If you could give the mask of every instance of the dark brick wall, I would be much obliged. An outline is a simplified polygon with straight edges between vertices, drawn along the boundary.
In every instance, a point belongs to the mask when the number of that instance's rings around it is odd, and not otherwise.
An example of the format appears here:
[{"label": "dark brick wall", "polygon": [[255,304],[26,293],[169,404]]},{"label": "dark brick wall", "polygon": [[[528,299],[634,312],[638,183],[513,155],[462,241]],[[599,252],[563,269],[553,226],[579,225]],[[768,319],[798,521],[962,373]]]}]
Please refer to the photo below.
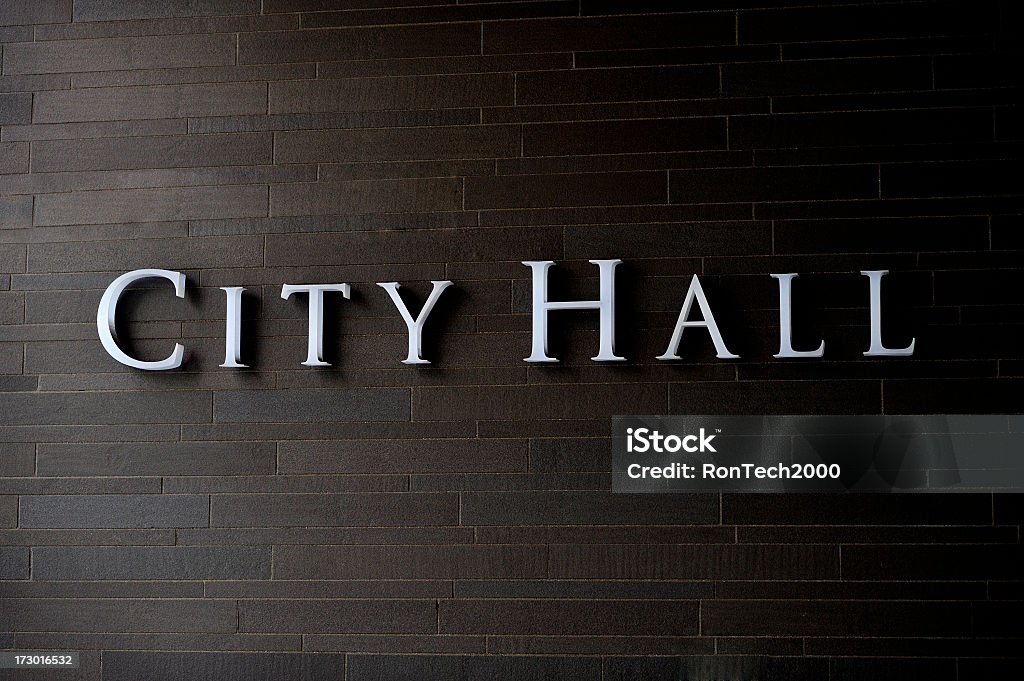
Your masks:
[{"label": "dark brick wall", "polygon": [[[1010,495],[775,496],[610,494],[609,416],[624,413],[1017,413],[1024,407],[1022,118],[1020,18],[1014,2],[695,2],[367,0],[36,0],[0,3],[0,649],[80,649],[83,668],[52,679],[349,679],[1007,679],[1019,675],[1022,502]],[[595,297],[596,269],[586,259],[620,257],[620,367],[595,364],[596,316],[562,314],[551,342],[561,366],[528,366],[530,283],[522,259],[555,259],[558,295]],[[119,273],[144,266],[186,271],[189,297],[178,301],[162,286],[126,298],[123,332],[135,354],[156,360],[177,340],[189,347],[184,369],[160,375],[127,370],[103,353],[93,321],[102,289]],[[658,362],[692,274],[700,274],[736,362],[717,362],[705,334],[688,333],[680,364]],[[431,367],[405,367],[405,329],[377,281],[399,280],[414,300],[441,278],[454,280],[426,334]],[[282,283],[345,281],[353,286],[352,301],[329,300],[328,369],[305,368],[305,302],[279,299]],[[795,287],[798,347],[827,340],[824,361],[776,361],[777,290],[769,272],[801,272]],[[892,346],[918,339],[913,359],[867,360],[867,269],[886,269],[886,333]],[[245,286],[246,371],[223,369],[223,286]],[[0,672],[3,678],[50,678],[44,673]]]}]

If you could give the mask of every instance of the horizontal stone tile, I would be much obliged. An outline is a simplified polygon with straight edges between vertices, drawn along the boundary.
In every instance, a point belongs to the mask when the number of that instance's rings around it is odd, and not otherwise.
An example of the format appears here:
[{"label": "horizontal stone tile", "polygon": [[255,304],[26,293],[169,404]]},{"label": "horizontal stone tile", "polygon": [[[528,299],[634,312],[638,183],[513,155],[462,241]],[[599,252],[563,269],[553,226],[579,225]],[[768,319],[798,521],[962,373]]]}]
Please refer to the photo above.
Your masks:
[{"label": "horizontal stone tile", "polygon": [[[4,394],[5,408],[0,416],[0,426],[91,425],[146,424],[193,422],[209,422],[211,418],[211,399],[207,393],[164,393],[151,391],[128,393],[64,393],[34,394],[12,393]],[[29,436],[39,431],[21,431]]]},{"label": "horizontal stone tile", "polygon": [[716,654],[701,656],[697,655],[684,657],[627,656],[608,658],[604,673],[604,679],[619,681],[635,678],[641,678],[659,681],[681,678],[782,678],[792,681],[813,681],[829,674],[829,663],[824,659],[757,656],[733,656]]},{"label": "horizontal stone tile", "polygon": [[[76,88],[160,85],[221,82],[225,83],[250,81],[304,79],[316,77],[316,64],[306,64],[233,65],[227,66],[218,66],[148,69],[135,69],[128,71],[101,71],[72,74],[72,86]],[[185,128],[192,121],[177,120]]]},{"label": "horizontal stone tile", "polygon": [[172,545],[176,542],[174,530],[166,529],[139,530],[135,529],[122,530],[62,529],[22,529],[0,531],[0,543],[7,545],[30,546],[44,545],[51,546],[73,546],[77,545],[96,546],[161,545]]},{"label": "horizontal stone tile", "polygon": [[167,651],[177,650],[186,651],[206,650],[215,651],[296,651],[301,649],[301,637],[296,635],[250,634],[222,634],[214,633],[192,634],[158,633],[130,633],[126,634],[110,633],[41,633],[27,632],[18,634],[19,644],[29,649],[58,649],[62,646],[79,650],[110,650],[114,649],[138,651],[146,650]]},{"label": "horizontal stone tile", "polygon": [[827,608],[822,608],[820,603],[809,601],[732,601],[719,599],[702,604],[702,632],[714,635],[757,635],[810,636],[831,635],[854,628],[863,635],[905,636],[909,635],[946,636],[962,634],[970,629],[969,604],[946,603],[884,602],[831,600]]},{"label": "horizontal stone tile", "polygon": [[[269,547],[162,547],[33,547],[33,577],[38,580],[94,579],[98,580],[239,579],[264,579],[270,576],[271,551]],[[184,627],[176,631],[189,631]]]},{"label": "horizontal stone tile", "polygon": [[124,138],[104,138],[88,140],[62,140],[36,141],[33,146],[32,167],[33,172],[75,171],[119,169],[264,164],[272,162],[272,137],[268,134],[235,134],[230,135],[177,136],[171,135],[155,137],[143,136]]},{"label": "horizontal stone tile", "polygon": [[114,681],[129,681],[143,676],[154,681],[169,681],[186,678],[207,678],[214,676],[225,681],[304,681],[308,679],[340,679],[345,673],[345,655],[274,652],[177,652],[105,651],[103,655],[104,677]]},{"label": "horizontal stone tile", "polygon": [[483,28],[483,54],[593,50],[647,49],[698,45],[731,45],[735,43],[735,19],[726,13],[687,13],[624,17],[584,17],[537,19],[485,24]]},{"label": "horizontal stone tile", "polygon": [[458,495],[441,493],[340,493],[336,494],[261,494],[215,495],[211,499],[212,527],[280,527],[303,526],[319,527],[342,526],[411,526],[454,525],[458,523]]},{"label": "horizontal stone tile", "polygon": [[589,173],[576,175],[538,175],[475,177],[466,178],[465,191],[465,207],[472,209],[537,208],[547,207],[662,203],[667,200],[665,173]]},{"label": "horizontal stone tile", "polygon": [[425,545],[434,544],[474,544],[474,529],[469,527],[429,527],[359,527],[293,528],[230,528],[178,529],[177,534],[178,543],[185,545],[224,545],[228,544],[251,545],[271,544],[276,545],[309,545],[324,544],[335,545],[364,544],[368,545],[407,544]]},{"label": "horizontal stone tile", "polygon": [[480,26],[472,24],[439,24],[436,25],[376,27],[252,33],[240,35],[238,45],[238,62],[242,64],[408,57],[480,54]]},{"label": "horizontal stone tile", "polygon": [[[64,40],[160,35],[215,34],[226,34],[294,28],[298,25],[298,16],[265,16],[244,14],[220,16],[192,16],[102,21],[77,21],[66,23],[35,26],[34,36],[37,41]],[[198,7],[193,1],[191,7]]]},{"label": "horizontal stone tile", "polygon": [[102,121],[228,115],[248,115],[266,113],[266,84],[256,83],[219,83],[172,86],[145,86],[126,88],[89,88],[76,90],[39,92],[34,95],[34,123],[55,123],[85,121]]},{"label": "horizontal stone tile", "polygon": [[[26,263],[26,246],[17,244],[0,244],[0,271],[7,273],[24,272]],[[20,207],[14,208],[16,214],[22,211]],[[11,206],[19,206],[18,202],[14,202]]]},{"label": "horizontal stone tile", "polygon": [[135,68],[158,68],[231,64],[234,60],[234,35],[193,35],[188,37],[174,36],[150,36],[133,38],[44,41],[9,45],[3,55],[4,72],[12,74],[28,74],[111,70]]},{"label": "horizontal stone tile", "polygon": [[588,386],[586,403],[565,400],[563,390],[558,386],[520,386],[480,388],[472,387],[417,387],[413,389],[413,418],[417,420],[442,420],[453,417],[479,419],[525,419],[542,418],[585,419],[627,413],[665,413],[667,402],[664,386],[624,384],[619,386],[601,385]]},{"label": "horizontal stone tile", "polygon": [[526,471],[529,444],[524,440],[475,440],[447,439],[443,440],[420,440],[405,442],[355,440],[323,442],[282,442],[279,446],[279,472],[300,474],[347,473],[381,473],[468,472],[472,471],[505,472]]},{"label": "horizontal stone tile", "polygon": [[649,656],[662,655],[714,655],[716,639],[692,636],[601,636],[488,636],[488,649],[492,654],[504,656],[525,655],[605,655]]},{"label": "horizontal stone tile", "polygon": [[74,21],[83,22],[158,18],[163,17],[244,14],[256,14],[259,10],[259,2],[255,0],[202,0],[198,2],[191,0],[140,0],[127,6],[112,0],[77,0],[74,5]]},{"label": "horizontal stone tile", "polygon": [[669,172],[669,195],[671,203],[704,202],[755,201],[871,198],[878,195],[877,167],[851,165],[830,167],[800,167],[683,170]]},{"label": "horizontal stone tile", "polygon": [[30,565],[29,550],[25,548],[0,547],[0,580],[19,580],[28,579],[30,575]]},{"label": "horizontal stone tile", "polygon": [[375,180],[371,181],[289,184],[275,186],[271,188],[270,209],[271,216],[308,215],[363,214],[378,212],[393,213],[439,211],[452,211],[462,208],[462,182],[458,177],[429,179]]},{"label": "horizontal stone tile", "polygon": [[[262,257],[262,243],[258,237],[210,237],[204,238],[158,239],[82,244],[34,244],[30,246],[30,271],[37,273],[117,272],[154,267],[156,261],[165,269],[185,269],[189,267],[243,267],[257,265]],[[186,291],[195,285],[194,281],[186,285]],[[161,288],[165,287],[162,282],[155,282]],[[169,281],[166,285],[173,295]]]},{"label": "horizontal stone tile", "polygon": [[0,9],[0,26],[39,24],[67,22],[71,21],[73,1],[69,0],[40,0],[40,2],[5,4]]},{"label": "horizontal stone tile", "polygon": [[505,105],[513,103],[514,89],[512,74],[461,74],[357,79],[275,82],[270,85],[269,114],[329,111],[378,111],[398,109],[420,109],[474,107]]},{"label": "horizontal stone tile", "polygon": [[[182,424],[182,440],[240,441],[281,440],[377,439],[401,440],[421,438],[454,437],[475,437],[475,428],[465,422],[345,422],[323,421],[314,423],[276,423],[260,422],[229,424],[224,423],[208,424],[203,426]],[[7,434],[0,426],[0,443],[5,436],[10,440],[16,436]]]},{"label": "horizontal stone tile", "polygon": [[236,631],[236,610],[234,601],[199,599],[51,599],[0,599],[0,605],[8,616],[5,623],[7,630],[17,632],[105,632],[116,629],[126,632],[163,632],[184,633],[195,632],[228,633]]},{"label": "horizontal stone tile", "polygon": [[0,94],[0,124],[5,125],[29,123],[32,118],[32,95],[27,93],[18,93],[14,94]]},{"label": "horizontal stone tile", "polygon": [[302,637],[306,651],[319,652],[428,654],[474,653],[481,654],[486,653],[486,638],[482,636],[391,634],[386,635],[370,634],[313,634]]},{"label": "horizontal stone tile", "polygon": [[443,127],[389,128],[342,130],[308,130],[280,132],[276,134],[275,161],[281,163],[436,160],[441,159],[507,158],[518,156],[520,147],[520,134],[518,129],[511,126],[490,126],[460,125]]},{"label": "horizontal stone tile", "polygon": [[0,447],[0,477],[32,476],[35,472],[35,444],[27,442],[22,443],[6,443]]},{"label": "horizontal stone tile", "polygon": [[[551,123],[532,123],[523,126],[523,157],[533,157],[515,163],[557,163],[546,157],[604,154],[631,154],[685,152],[726,149],[726,126],[723,118],[674,118],[666,119],[555,122]],[[652,168],[630,168],[627,162],[620,158],[615,160],[624,167],[603,168],[593,159],[583,159],[577,162],[584,166],[587,172],[603,170],[651,170]]]},{"label": "horizontal stone tile", "polygon": [[513,634],[574,635],[598,634],[619,635],[693,635],[699,632],[699,602],[691,600],[656,601],[638,600],[584,600],[580,601],[544,600],[457,599],[440,601],[438,613],[438,625],[441,633],[462,634]]},{"label": "horizontal stone tile", "polygon": [[736,540],[736,528],[722,525],[703,526],[659,525],[620,525],[614,526],[573,524],[561,526],[534,525],[530,526],[480,526],[475,528],[476,543],[487,544],[707,544],[733,544]]},{"label": "horizontal stone tile", "polygon": [[592,579],[756,579],[837,578],[839,574],[839,552],[837,546],[791,546],[663,545],[558,545],[550,547],[550,578]]},{"label": "horizontal stone tile", "polygon": [[609,581],[599,580],[460,580],[455,582],[454,595],[456,599],[571,599],[658,600],[667,599],[676,600],[713,598],[715,585],[706,582]]},{"label": "horizontal stone tile", "polygon": [[197,495],[148,495],[42,496],[22,496],[20,502],[20,526],[26,528],[143,528],[208,526],[209,522],[209,497]]},{"label": "horizontal stone tile", "polygon": [[0,443],[31,443],[34,449],[35,443],[48,442],[67,442],[73,435],[80,442],[108,442],[112,441],[135,442],[165,442],[177,440],[180,432],[180,425],[166,425],[150,422],[143,425],[52,425],[0,426]]},{"label": "horizontal stone tile", "polygon": [[313,27],[376,24],[410,24],[510,19],[544,16],[576,16],[580,8],[572,6],[572,0],[556,0],[552,1],[501,3],[467,3],[463,6],[435,6],[435,2],[419,2],[418,5],[432,5],[421,7],[382,7],[371,4],[366,7],[347,11],[323,12],[306,15],[301,23],[302,27]]},{"label": "horizontal stone tile", "polygon": [[407,581],[397,580],[320,580],[312,581],[276,579],[272,580],[220,581],[206,583],[206,596],[216,598],[267,599],[431,599],[451,597],[452,587],[450,580],[424,580],[420,579]]},{"label": "horizontal stone tile", "polygon": [[450,579],[454,578],[475,579],[519,579],[543,577],[546,571],[546,551],[544,546],[449,546],[284,546],[275,548],[274,573],[277,579]]},{"label": "horizontal stone tile", "polygon": [[178,443],[38,444],[37,471],[39,475],[61,476],[160,475],[246,475],[275,473],[276,467],[276,447],[274,443],[247,443],[185,442]]},{"label": "horizontal stone tile", "polygon": [[437,606],[434,600],[368,600],[356,599],[334,600],[294,600],[244,600],[239,602],[239,632],[295,633],[434,633],[437,628]]},{"label": "horizontal stone tile", "polygon": [[[24,173],[29,171],[29,150],[24,142],[0,142],[0,173],[4,174],[17,173]],[[22,226],[15,220],[8,221],[12,216],[10,206],[4,206],[0,215],[4,215],[4,227]]]},{"label": "horizontal stone tile", "polygon": [[83,192],[39,195],[36,204],[36,224],[43,226],[158,221],[163,220],[186,220],[200,218],[254,217],[267,215],[268,206],[268,189],[260,186],[237,186],[233,187],[202,187]]},{"label": "horizontal stone tile", "polygon": [[679,495],[632,495],[614,494],[606,491],[582,492],[545,491],[541,492],[524,491],[520,492],[468,492],[461,494],[461,518],[464,523],[472,525],[559,525],[582,524],[610,525],[625,524],[709,524],[717,521],[719,514],[718,496],[711,494]]},{"label": "horizontal stone tile", "polygon": [[187,122],[180,119],[154,119],[137,121],[108,121],[77,123],[33,124],[4,126],[0,133],[0,138],[4,141],[75,140],[112,137],[132,137],[152,135],[168,135],[183,134],[187,132]]},{"label": "horizontal stone tile", "polygon": [[408,477],[400,475],[243,475],[163,477],[163,493],[176,494],[262,493],[311,493],[362,492],[409,492],[410,488]]},{"label": "horizontal stone tile", "polygon": [[812,494],[772,495],[727,494],[722,496],[722,519],[724,523],[742,525],[764,525],[764,519],[770,515],[773,525],[782,526],[822,525],[827,526],[861,525],[896,526],[906,525],[959,524],[989,525],[992,520],[991,498],[984,494],[965,494],[936,496],[911,494],[863,494],[844,496],[825,496]]},{"label": "horizontal stone tile", "polygon": [[1024,553],[1018,546],[984,545],[966,547],[960,546],[938,546],[891,545],[887,546],[855,546],[845,547],[842,559],[844,576],[853,579],[961,580],[1013,579],[1019,574],[1024,558]]},{"label": "horizontal stone tile", "polygon": [[409,392],[404,389],[365,389],[351,388],[328,390],[249,391],[220,391],[215,394],[214,421],[232,423],[286,422],[310,423],[340,421],[404,421],[409,419]]},{"label": "horizontal stone tile", "polygon": [[712,66],[669,67],[608,69],[580,69],[526,73],[517,76],[516,85],[517,103],[525,105],[617,101],[662,100],[696,98],[715,96],[719,93],[719,80],[718,69]]},{"label": "horizontal stone tile", "polygon": [[67,495],[158,494],[161,490],[161,479],[156,477],[107,477],[101,478],[79,477],[22,477],[0,478],[0,494],[37,495]]},{"label": "horizontal stone tile", "polygon": [[507,656],[475,655],[464,656],[454,655],[382,655],[361,654],[349,656],[346,669],[347,678],[353,681],[365,681],[445,679],[458,679],[464,681],[471,679],[484,678],[496,681],[597,681],[602,678],[602,661],[596,657]]},{"label": "horizontal stone tile", "polygon": [[203,596],[203,583],[198,581],[80,581],[70,580],[57,582],[33,581],[25,581],[0,585],[0,594],[5,598],[196,598]]}]

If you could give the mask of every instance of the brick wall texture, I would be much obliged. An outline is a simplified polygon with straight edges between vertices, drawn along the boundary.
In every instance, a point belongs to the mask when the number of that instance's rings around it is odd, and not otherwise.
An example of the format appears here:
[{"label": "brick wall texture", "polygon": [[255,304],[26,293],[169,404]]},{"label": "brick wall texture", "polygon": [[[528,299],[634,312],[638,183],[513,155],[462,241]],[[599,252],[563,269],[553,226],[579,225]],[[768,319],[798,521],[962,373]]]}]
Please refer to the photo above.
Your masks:
[{"label": "brick wall texture", "polygon": [[[743,0],[732,2],[392,0],[4,0],[0,19],[0,650],[81,650],[79,671],[0,672],[7,679],[216,680],[865,679],[1009,679],[1020,673],[1024,504],[1014,495],[613,495],[610,491],[610,417],[615,414],[1019,413],[1024,407],[1024,244],[1022,45],[1017,2]],[[614,367],[597,363],[597,314],[564,312],[553,319],[551,347],[560,365],[529,365],[531,286],[524,259],[554,260],[553,296],[597,297],[597,258],[619,258],[619,349],[629,360]],[[144,266],[185,272],[188,296],[175,299],[166,283],[131,290],[122,303],[121,340],[138,357],[160,360],[179,341],[188,348],[182,369],[157,374],[122,367],[103,351],[94,323],[101,292],[119,273]],[[735,361],[717,360],[706,332],[687,332],[678,363],[660,362],[691,276],[699,274]],[[400,281],[413,309],[441,279],[455,281],[431,316],[424,344],[431,366],[405,366],[406,329],[379,281]],[[306,299],[281,300],[281,284],[349,282],[353,298],[327,295],[326,368],[306,368]],[[885,269],[886,343],[918,343],[913,359],[869,359],[866,269]],[[822,361],[778,361],[778,290],[769,272],[795,272],[795,346],[827,345]],[[225,286],[244,286],[243,355],[251,370],[223,369]]]}]

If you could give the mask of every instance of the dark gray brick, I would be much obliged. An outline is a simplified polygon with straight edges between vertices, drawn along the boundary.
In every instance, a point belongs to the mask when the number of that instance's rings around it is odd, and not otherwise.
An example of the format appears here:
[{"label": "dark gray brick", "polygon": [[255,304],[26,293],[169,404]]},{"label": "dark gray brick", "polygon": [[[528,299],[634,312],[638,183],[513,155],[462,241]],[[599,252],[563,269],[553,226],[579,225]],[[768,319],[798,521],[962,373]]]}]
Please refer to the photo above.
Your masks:
[{"label": "dark gray brick", "polygon": [[509,74],[461,74],[453,75],[395,77],[377,79],[294,81],[271,84],[269,114],[283,113],[333,111],[378,111],[394,109],[424,109],[493,106],[513,103],[513,77]]},{"label": "dark gray brick", "polygon": [[[33,244],[30,248],[30,271],[40,273],[57,272],[61,273],[103,271],[118,272],[152,267],[156,261],[165,269],[193,267],[244,267],[258,264],[262,257],[262,240],[257,237],[205,237],[201,239],[144,239],[121,242],[97,242],[86,245],[70,243]],[[166,290],[173,293],[168,282]]]},{"label": "dark gray brick", "polygon": [[532,227],[513,229],[460,229],[456,232],[430,229],[403,231],[362,232],[308,235],[267,235],[266,264],[272,266],[307,266],[353,264],[381,264],[393,261],[408,262],[448,262],[456,259],[513,260],[550,257],[561,252],[561,230],[548,227]]},{"label": "dark gray brick", "polygon": [[[408,391],[403,389],[338,389],[330,390],[246,391],[220,391],[215,394],[214,419],[219,422],[237,423],[260,422],[387,421],[401,421],[409,419],[409,406]],[[296,365],[304,355],[304,345],[296,348]]]},{"label": "dark gray brick", "polygon": [[439,25],[377,27],[253,33],[240,35],[238,46],[238,63],[270,63],[401,57],[467,55],[480,53],[480,26],[472,24],[437,24]]},{"label": "dark gray brick", "polygon": [[264,164],[272,162],[272,137],[268,134],[233,134],[228,135],[179,136],[171,135],[155,137],[141,136],[113,138],[38,141],[33,144],[32,171],[39,172],[214,166],[232,166],[252,164]]},{"label": "dark gray brick", "polygon": [[0,446],[0,477],[30,476],[34,474],[35,466],[35,446],[31,443],[6,443]]},{"label": "dark gray brick", "polygon": [[274,443],[246,443],[185,442],[179,443],[113,443],[91,444],[39,444],[38,449],[38,474],[46,476],[139,475],[239,475],[272,474],[276,469],[276,448]]},{"label": "dark gray brick", "polygon": [[534,208],[564,206],[642,204],[665,202],[666,196],[666,177],[664,173],[591,173],[576,175],[531,175],[484,177],[471,177],[466,179],[466,207],[473,209]]},{"label": "dark gray brick", "polygon": [[347,599],[343,600],[310,600],[292,601],[270,600],[239,601],[239,630],[243,632],[317,633],[434,633],[437,628],[437,606],[434,600],[374,600]]},{"label": "dark gray brick", "polygon": [[[457,388],[441,387],[418,387],[413,389],[413,417],[418,420],[440,420],[456,418],[490,419],[497,418],[523,419],[544,418],[591,418],[624,414],[665,413],[667,402],[664,386],[626,385],[595,385],[588,386],[586,403],[564,399],[564,392],[557,386],[490,387],[486,388],[470,387]],[[528,345],[523,345],[523,357],[529,353]]]},{"label": "dark gray brick", "polygon": [[350,546],[342,547],[320,546],[288,546],[275,548],[274,565],[275,577],[281,579],[450,579],[456,578],[491,579],[526,579],[544,576],[546,569],[546,549],[542,546]]},{"label": "dark gray brick", "polygon": [[66,22],[71,21],[73,0],[39,0],[38,2],[26,3],[4,3],[0,10],[0,25],[40,24]]},{"label": "dark gray brick", "polygon": [[347,676],[351,681],[466,681],[483,678],[501,681],[596,681],[602,678],[601,661],[595,657],[464,656],[448,655],[352,655],[348,657]]},{"label": "dark gray brick", "polygon": [[191,527],[207,526],[209,522],[209,497],[198,495],[153,495],[42,496],[21,496],[20,526],[26,528],[136,528]]},{"label": "dark gray brick", "polygon": [[17,638],[22,646],[33,649],[57,649],[64,646],[80,650],[130,650],[134,651],[151,650],[161,651],[209,649],[219,651],[298,651],[301,647],[301,637],[293,635],[258,635],[205,633],[201,634],[148,633],[124,634],[94,633],[20,633]]},{"label": "dark gray brick", "polygon": [[659,579],[781,579],[839,577],[839,550],[833,546],[810,546],[633,545],[561,545],[550,547],[550,578]]},{"label": "dark gray brick", "polygon": [[117,392],[97,393],[59,393],[41,394],[7,393],[3,395],[5,407],[0,414],[0,426],[68,425],[87,424],[96,425],[198,422],[209,422],[211,418],[211,399],[209,394],[161,392],[152,391],[128,393]]},{"label": "dark gray brick", "polygon": [[234,601],[199,599],[143,599],[117,598],[95,599],[70,598],[64,599],[35,598],[31,599],[0,599],[0,606],[6,614],[5,629],[16,632],[107,632],[114,628],[124,632],[216,632],[227,633],[236,631],[236,610]]},{"label": "dark gray brick", "polygon": [[269,579],[271,566],[271,551],[269,547],[181,547],[161,546],[156,547],[33,547],[33,577],[38,580],[65,580],[84,579],[105,580],[230,579]]},{"label": "dark gray brick", "polygon": [[699,632],[699,602],[685,600],[663,601],[623,600],[612,601],[584,600],[574,601],[556,600],[546,601],[487,599],[457,599],[440,602],[438,620],[441,633],[466,634],[500,634],[569,635],[603,634],[608,635],[693,635]]},{"label": "dark gray brick", "polygon": [[80,22],[143,19],[166,17],[244,14],[255,14],[259,12],[260,3],[255,0],[139,0],[128,5],[114,0],[77,0],[74,4],[74,20]]},{"label": "dark gray brick", "polygon": [[813,681],[829,674],[829,668],[826,660],[806,658],[715,655],[677,657],[624,657],[608,658],[604,678],[610,681],[625,681],[629,679],[642,678],[654,681],[668,681],[673,679],[744,678],[786,679],[792,681]]},{"label": "dark gray brick", "polygon": [[412,179],[304,184],[288,184],[272,188],[271,192],[270,211],[271,216],[364,214],[377,212],[396,213],[457,210],[462,204],[462,184],[459,178],[440,178],[436,179]]},{"label": "dark gray brick", "polygon": [[0,547],[0,580],[20,580],[29,578],[30,573],[29,548],[18,548]]},{"label": "dark gray brick", "polygon": [[486,652],[486,639],[482,636],[394,635],[361,634],[316,634],[303,636],[306,651],[317,652],[380,653],[452,654],[456,653],[481,654]]},{"label": "dark gray brick", "polygon": [[337,494],[264,494],[214,495],[211,500],[211,525],[220,527],[363,526],[406,526],[453,525],[458,523],[458,496],[454,494],[436,493],[343,493]]},{"label": "dark gray brick", "polygon": [[53,123],[85,121],[125,120],[190,116],[247,115],[264,113],[266,109],[266,85],[257,83],[228,83],[122,88],[91,88],[69,91],[52,91],[37,93],[34,99],[34,123]]},{"label": "dark gray brick", "polygon": [[280,444],[279,472],[304,474],[343,473],[412,473],[468,471],[505,472],[525,472],[527,464],[528,444],[525,440],[482,440],[448,439],[449,440],[380,441],[286,442]]},{"label": "dark gray brick", "polygon": [[[32,220],[31,197],[12,197],[0,199],[0,217],[5,228],[17,228],[30,227]],[[10,172],[17,172],[25,169],[24,149],[22,149],[20,144],[0,144],[0,166]],[[7,246],[9,262],[16,262],[17,253],[20,247],[14,246]],[[12,270],[5,267],[5,271],[18,271],[16,264],[11,266]]]},{"label": "dark gray brick", "polygon": [[5,48],[3,56],[5,73],[18,74],[93,71],[130,68],[151,68],[232,64],[234,60],[234,41],[231,35],[204,35],[200,36],[151,36],[132,38],[33,42],[15,44]]},{"label": "dark gray brick", "polygon": [[205,587],[207,596],[222,598],[268,599],[432,599],[450,597],[452,592],[451,582],[444,580],[323,580],[311,581],[274,579],[270,580],[222,581],[207,583]]},{"label": "dark gray brick", "polygon": [[512,126],[473,126],[432,127],[427,129],[395,128],[340,130],[309,130],[282,132],[275,135],[275,161],[282,163],[433,160],[452,158],[505,158],[517,156],[520,148],[520,131]]},{"label": "dark gray brick", "polygon": [[962,634],[970,629],[970,605],[960,603],[920,603],[910,602],[830,601],[828,609],[813,601],[745,601],[714,600],[703,605],[702,612],[702,632],[713,635],[758,635],[808,636],[829,635],[854,628],[865,635],[872,634],[890,636],[945,636]]},{"label": "dark gray brick", "polygon": [[325,654],[249,652],[217,652],[195,653],[103,651],[104,678],[113,681],[129,681],[143,677],[157,681],[175,681],[186,678],[208,678],[214,676],[225,681],[314,681],[344,678],[345,656]]},{"label": "dark gray brick", "polygon": [[462,506],[461,515],[463,522],[473,525],[514,525],[629,524],[709,524],[717,521],[719,514],[718,496],[711,494],[679,495],[628,495],[605,492],[468,492],[461,494]]},{"label": "dark gray brick", "polygon": [[32,116],[32,98],[31,94],[23,93],[15,94],[0,94],[0,124],[7,125],[25,123],[31,122]]},{"label": "dark gray brick", "polygon": [[41,529],[16,529],[0,532],[0,541],[7,545],[31,546],[38,545],[56,546],[93,545],[97,546],[142,545],[171,545],[175,543],[175,532],[170,529],[148,530],[107,530],[73,529],[63,530]]},{"label": "dark gray brick", "polygon": [[36,203],[36,224],[43,226],[179,220],[202,218],[256,217],[268,215],[268,192],[264,186],[237,186],[232,187],[201,187],[84,192],[40,195]]},{"label": "dark gray brick", "polygon": [[528,20],[485,24],[483,34],[483,53],[488,54],[590,50],[603,50],[672,47],[694,45],[714,45],[735,44],[734,17],[724,13],[680,13],[680,14],[621,17],[582,17]]}]

